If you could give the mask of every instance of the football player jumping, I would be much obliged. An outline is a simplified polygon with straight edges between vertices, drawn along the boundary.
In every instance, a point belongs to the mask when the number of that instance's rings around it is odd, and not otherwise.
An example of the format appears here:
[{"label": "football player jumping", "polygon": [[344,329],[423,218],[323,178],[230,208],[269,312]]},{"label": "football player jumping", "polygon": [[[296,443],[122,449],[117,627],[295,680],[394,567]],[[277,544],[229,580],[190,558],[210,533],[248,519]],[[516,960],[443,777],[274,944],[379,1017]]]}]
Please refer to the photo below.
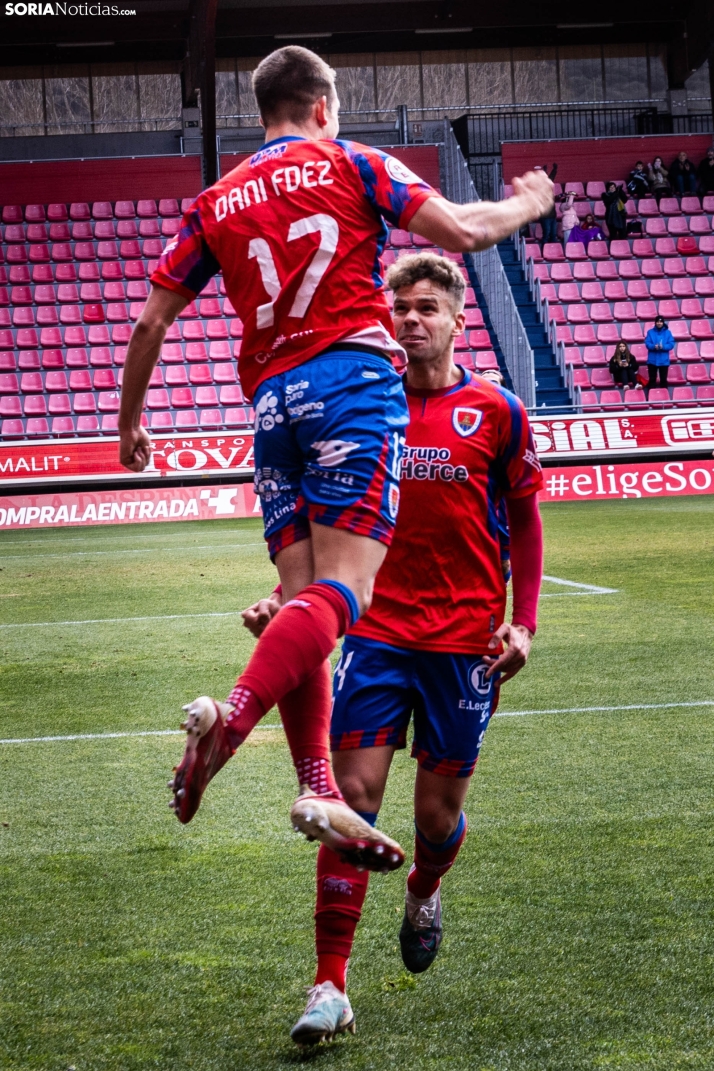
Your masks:
[{"label": "football player jumping", "polygon": [[119,420],[121,461],[133,471],[142,471],[150,461],[150,439],[141,425],[141,406],[168,327],[220,269],[227,293],[244,326],[238,366],[244,392],[255,408],[255,464],[269,550],[279,572],[284,598],[282,610],[265,630],[226,704],[203,696],[186,706],[187,750],[172,781],[172,806],[181,822],[191,821],[208,783],[274,703],[278,705],[303,794],[291,811],[294,825],[368,869],[390,869],[402,864],[403,851],[346,805],[336,786],[329,760],[330,695],[328,658],[338,638],[369,609],[375,576],[392,538],[399,498],[398,478],[408,412],[402,384],[393,365],[405,356],[395,337],[382,287],[380,256],[387,235],[386,220],[454,251],[485,249],[550,210],[553,186],[542,171],[514,180],[515,196],[497,203],[452,204],[384,151],[337,139],[339,105],[332,71],[318,56],[296,45],[274,51],[255,69],[253,84],[266,136],[264,147],[196,198],[151,276],[152,292],[131,338],[125,367]]}]

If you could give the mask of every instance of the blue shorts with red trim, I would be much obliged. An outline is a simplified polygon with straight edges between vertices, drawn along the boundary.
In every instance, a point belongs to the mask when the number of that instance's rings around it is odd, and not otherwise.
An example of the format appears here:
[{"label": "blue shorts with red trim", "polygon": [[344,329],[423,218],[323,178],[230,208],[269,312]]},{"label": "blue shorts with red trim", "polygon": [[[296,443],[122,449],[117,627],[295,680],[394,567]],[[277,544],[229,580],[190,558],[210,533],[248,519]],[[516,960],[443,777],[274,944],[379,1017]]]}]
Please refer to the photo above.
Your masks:
[{"label": "blue shorts with red trim", "polygon": [[334,700],[331,727],[331,747],[332,751],[389,745],[404,749],[410,717],[414,717],[412,756],[427,770],[447,776],[468,778],[473,773],[488,724],[498,702],[498,687],[494,678],[486,679],[487,665],[480,656],[472,654],[452,654],[396,647],[367,638],[347,635],[344,641],[333,684]]},{"label": "blue shorts with red trim", "polygon": [[368,350],[350,349],[348,343],[343,350],[330,350],[287,372],[269,378],[260,385],[255,396],[255,489],[261,500],[266,537],[272,557],[283,548],[309,535],[309,521],[349,530],[390,545],[399,503],[399,475],[408,411],[401,379],[388,359]]}]

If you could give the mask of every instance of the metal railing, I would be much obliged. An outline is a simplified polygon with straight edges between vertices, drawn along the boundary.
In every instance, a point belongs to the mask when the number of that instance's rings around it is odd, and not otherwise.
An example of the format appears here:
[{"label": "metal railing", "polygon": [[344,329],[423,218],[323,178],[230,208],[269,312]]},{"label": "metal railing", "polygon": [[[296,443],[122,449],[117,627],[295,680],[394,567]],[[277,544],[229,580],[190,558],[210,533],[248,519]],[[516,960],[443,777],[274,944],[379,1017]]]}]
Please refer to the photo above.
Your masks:
[{"label": "metal railing", "polygon": [[[476,187],[484,198],[494,199],[499,197],[501,145],[504,141],[551,141],[659,134],[704,133],[714,130],[712,111],[675,116],[659,111],[655,100],[635,100],[626,102],[617,102],[534,105],[522,106],[512,105],[473,109],[453,121],[453,128],[463,154],[467,158]],[[543,144],[543,151],[547,156],[549,149]]]},{"label": "metal railing", "polygon": [[[534,356],[500,257],[496,247],[478,253],[470,254],[475,272],[487,303],[490,317],[508,368],[514,388],[526,407],[534,407],[536,403],[536,390]],[[462,204],[480,200],[461,150],[448,120],[444,120],[444,192],[451,201]]]}]

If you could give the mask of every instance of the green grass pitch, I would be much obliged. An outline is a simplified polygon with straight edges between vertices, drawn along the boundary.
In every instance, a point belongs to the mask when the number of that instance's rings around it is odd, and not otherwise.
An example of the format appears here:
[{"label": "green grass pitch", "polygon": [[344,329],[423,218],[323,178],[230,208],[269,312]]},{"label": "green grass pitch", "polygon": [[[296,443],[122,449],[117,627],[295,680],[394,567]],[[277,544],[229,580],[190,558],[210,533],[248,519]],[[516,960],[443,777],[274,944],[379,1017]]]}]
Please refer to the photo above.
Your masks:
[{"label": "green grass pitch", "polygon": [[[714,1068],[713,843],[714,706],[685,705],[714,699],[712,674],[714,498],[545,505],[546,574],[618,590],[608,595],[570,595],[563,586],[545,585],[539,633],[527,671],[503,689],[502,712],[675,703],[676,707],[496,718],[487,736],[469,799],[470,833],[457,865],[444,882],[445,944],[432,970],[416,979],[404,973],[397,948],[405,872],[373,878],[350,969],[349,987],[358,1033],[306,1057],[289,1042],[289,1029],[302,1010],[313,967],[312,920],[315,847],[292,833],[287,817],[296,786],[281,730],[261,729],[212,784],[195,822],[182,829],[167,808],[166,781],[182,750],[181,736],[166,735],[0,745],[0,1068],[16,1071],[217,1071],[283,1069],[312,1063],[323,1070],[588,1071],[598,1069],[709,1069]],[[0,738],[176,729],[182,703],[202,692],[225,696],[253,646],[237,616],[175,616],[237,611],[270,589],[274,578],[256,521],[2,533],[0,537],[1,623],[106,621],[1,629]],[[379,824],[410,846],[413,761],[399,754]]]}]

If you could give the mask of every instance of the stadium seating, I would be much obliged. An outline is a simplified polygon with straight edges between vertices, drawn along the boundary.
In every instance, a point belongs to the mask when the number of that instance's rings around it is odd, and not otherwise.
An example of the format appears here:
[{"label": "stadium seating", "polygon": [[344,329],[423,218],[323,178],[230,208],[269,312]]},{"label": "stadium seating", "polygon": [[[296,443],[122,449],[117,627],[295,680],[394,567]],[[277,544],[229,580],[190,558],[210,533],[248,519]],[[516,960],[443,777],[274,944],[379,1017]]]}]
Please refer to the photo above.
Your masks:
[{"label": "stadium seating", "polygon": [[[181,214],[191,202],[169,199],[18,206],[3,206],[0,239],[0,432],[3,437],[116,433],[119,396],[128,341],[149,292],[149,278],[167,240],[178,231]],[[235,359],[240,351],[243,326],[227,296],[222,277],[217,275],[179,317],[168,332],[146,397],[146,424],[156,431],[241,428],[253,422],[253,413],[242,394]],[[479,372],[499,366],[472,289],[467,289],[466,332],[457,343],[457,362]],[[399,256],[431,245],[406,231],[393,229],[384,256],[386,266]],[[460,255],[446,254],[457,261],[467,275]]]},{"label": "stadium seating", "polygon": [[[714,392],[708,385],[714,378],[710,363],[714,357],[714,198],[662,198],[659,207],[653,198],[642,199],[629,210],[644,220],[644,235],[621,240],[590,242],[587,252],[580,243],[545,243],[543,247],[528,241],[523,246],[523,260],[542,323],[548,332],[573,401],[588,411],[606,409],[615,406],[712,405]],[[606,366],[618,340],[625,340],[641,363],[647,360],[644,337],[658,314],[665,317],[676,342],[669,379],[668,404],[663,395],[638,391],[616,392],[613,382],[593,373],[598,364]],[[579,212],[590,211],[602,219],[605,208],[594,199],[575,202]],[[586,197],[594,198],[594,183],[589,183]]]}]

